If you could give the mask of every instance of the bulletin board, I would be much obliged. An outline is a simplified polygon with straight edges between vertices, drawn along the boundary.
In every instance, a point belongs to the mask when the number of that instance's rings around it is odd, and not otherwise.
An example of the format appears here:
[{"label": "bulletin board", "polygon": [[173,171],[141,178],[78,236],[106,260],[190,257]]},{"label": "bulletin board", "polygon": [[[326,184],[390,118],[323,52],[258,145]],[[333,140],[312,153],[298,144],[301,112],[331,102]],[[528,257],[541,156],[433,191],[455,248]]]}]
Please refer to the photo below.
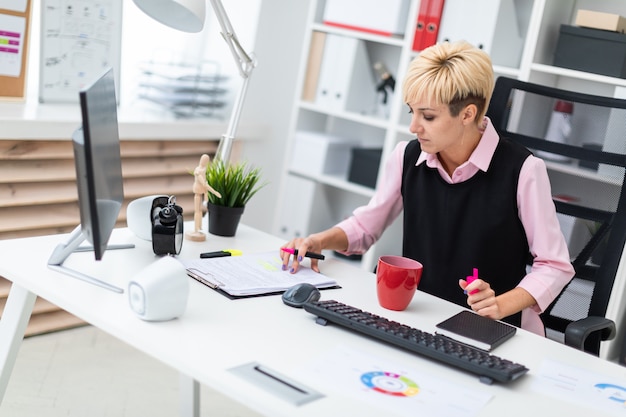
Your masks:
[{"label": "bulletin board", "polygon": [[112,67],[115,75],[117,95],[119,97],[120,62],[121,56],[122,0],[42,0],[39,98],[39,102],[78,102],[78,91],[90,84],[107,68]]},{"label": "bulletin board", "polygon": [[0,0],[0,100],[23,99],[25,97],[28,49],[31,9],[32,0]]}]

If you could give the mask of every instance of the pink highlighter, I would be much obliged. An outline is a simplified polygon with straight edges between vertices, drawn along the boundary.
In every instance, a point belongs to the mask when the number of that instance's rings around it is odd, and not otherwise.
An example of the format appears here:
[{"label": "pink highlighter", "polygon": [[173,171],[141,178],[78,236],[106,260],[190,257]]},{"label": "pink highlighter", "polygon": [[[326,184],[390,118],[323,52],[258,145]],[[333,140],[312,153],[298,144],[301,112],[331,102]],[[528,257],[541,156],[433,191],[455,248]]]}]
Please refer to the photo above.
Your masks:
[{"label": "pink highlighter", "polygon": [[[468,285],[478,278],[478,270],[477,268],[473,268],[473,274],[472,276],[468,276],[466,277],[466,281]],[[470,292],[470,295],[479,292],[479,290],[475,289]],[[465,289],[464,293],[467,294],[467,292]]]}]

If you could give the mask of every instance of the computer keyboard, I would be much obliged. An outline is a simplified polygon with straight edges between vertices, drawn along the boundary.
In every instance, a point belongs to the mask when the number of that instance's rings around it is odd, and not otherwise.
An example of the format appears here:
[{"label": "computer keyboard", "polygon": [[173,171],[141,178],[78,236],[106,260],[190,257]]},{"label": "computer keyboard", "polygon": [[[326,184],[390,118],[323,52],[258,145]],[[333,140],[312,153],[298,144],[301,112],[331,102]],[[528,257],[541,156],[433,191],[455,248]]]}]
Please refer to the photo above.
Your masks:
[{"label": "computer keyboard", "polygon": [[305,303],[303,307],[308,312],[318,316],[317,323],[324,325],[330,322],[383,341],[429,358],[434,359],[478,375],[482,382],[490,384],[494,381],[505,383],[512,381],[525,374],[529,370],[524,366],[498,357],[483,350],[466,345],[441,335],[428,333],[387,319],[334,300]]}]

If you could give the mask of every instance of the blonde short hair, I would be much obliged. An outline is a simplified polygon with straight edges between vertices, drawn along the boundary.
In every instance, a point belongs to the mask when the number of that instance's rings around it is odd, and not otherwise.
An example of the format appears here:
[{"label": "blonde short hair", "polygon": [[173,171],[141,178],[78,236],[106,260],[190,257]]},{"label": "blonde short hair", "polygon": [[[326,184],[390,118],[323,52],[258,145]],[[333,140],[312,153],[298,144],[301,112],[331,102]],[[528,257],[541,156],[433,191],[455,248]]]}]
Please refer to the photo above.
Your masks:
[{"label": "blonde short hair", "polygon": [[422,51],[410,64],[403,86],[403,96],[406,103],[426,98],[434,101],[436,105],[444,104],[448,106],[453,117],[457,115],[467,104],[476,104],[478,111],[477,123],[481,122],[486,112],[494,87],[494,76],[491,59],[487,53],[464,41],[451,43],[445,42],[434,45]]}]

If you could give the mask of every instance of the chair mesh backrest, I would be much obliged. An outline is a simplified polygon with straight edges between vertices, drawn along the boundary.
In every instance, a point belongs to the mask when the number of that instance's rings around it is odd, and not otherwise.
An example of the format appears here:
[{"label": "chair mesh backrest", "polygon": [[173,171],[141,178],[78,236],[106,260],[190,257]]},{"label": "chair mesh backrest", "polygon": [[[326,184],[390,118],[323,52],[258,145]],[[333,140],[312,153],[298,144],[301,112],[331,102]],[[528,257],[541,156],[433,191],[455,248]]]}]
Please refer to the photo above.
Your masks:
[{"label": "chair mesh backrest", "polygon": [[[605,315],[614,280],[626,237],[626,215],[622,192],[626,162],[626,100],[581,94],[501,77],[497,79],[495,91],[487,113],[500,135],[521,143],[547,162],[553,196],[562,230],[567,241],[576,274],[575,278],[551,307],[543,316],[546,326],[562,332],[569,322],[592,315]],[[570,131],[561,130],[557,133],[566,137],[564,144],[554,140],[563,136],[547,134],[549,127],[556,127],[551,120],[557,101],[560,109],[572,109],[568,116]],[[558,122],[563,124],[563,114]]]}]

